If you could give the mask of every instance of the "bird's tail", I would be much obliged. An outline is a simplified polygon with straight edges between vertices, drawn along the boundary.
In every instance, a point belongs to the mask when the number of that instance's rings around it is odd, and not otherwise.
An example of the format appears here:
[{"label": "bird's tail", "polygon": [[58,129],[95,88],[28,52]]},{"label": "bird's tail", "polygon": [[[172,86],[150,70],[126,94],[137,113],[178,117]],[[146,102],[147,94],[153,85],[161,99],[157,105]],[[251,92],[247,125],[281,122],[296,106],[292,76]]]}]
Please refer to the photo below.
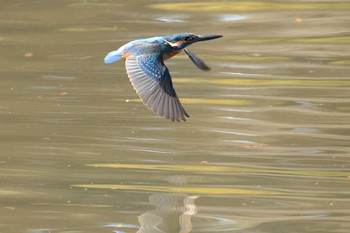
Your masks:
[{"label": "bird's tail", "polygon": [[117,51],[113,51],[109,53],[108,53],[104,60],[105,63],[108,64],[112,63],[113,62],[118,61],[122,57],[119,50],[115,50]]}]

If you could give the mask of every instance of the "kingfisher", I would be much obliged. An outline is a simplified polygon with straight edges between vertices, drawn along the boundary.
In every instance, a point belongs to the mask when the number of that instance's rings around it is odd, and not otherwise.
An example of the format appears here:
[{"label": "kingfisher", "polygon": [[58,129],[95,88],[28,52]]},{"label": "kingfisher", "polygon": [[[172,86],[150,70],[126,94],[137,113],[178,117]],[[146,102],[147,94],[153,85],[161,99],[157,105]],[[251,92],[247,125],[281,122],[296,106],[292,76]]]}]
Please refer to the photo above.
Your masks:
[{"label": "kingfisher", "polygon": [[198,35],[191,33],[180,33],[175,35],[153,37],[151,38],[135,40],[124,45],[117,50],[109,52],[103,61],[107,64],[120,60],[125,60],[125,65],[127,73],[133,87],[145,105],[160,116],[173,121],[186,121],[186,117],[189,117],[178,97],[173,86],[171,77],[168,69],[164,62],[184,50],[193,63],[200,69],[206,71],[211,69],[206,64],[193,53],[185,47],[197,42],[210,40],[222,37],[222,35]]}]

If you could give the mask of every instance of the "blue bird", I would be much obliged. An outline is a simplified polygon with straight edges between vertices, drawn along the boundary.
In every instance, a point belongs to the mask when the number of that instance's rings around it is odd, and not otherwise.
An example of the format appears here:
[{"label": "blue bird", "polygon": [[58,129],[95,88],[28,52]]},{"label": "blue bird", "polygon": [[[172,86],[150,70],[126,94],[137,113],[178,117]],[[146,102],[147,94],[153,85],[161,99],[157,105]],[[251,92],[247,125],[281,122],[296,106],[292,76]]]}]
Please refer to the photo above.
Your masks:
[{"label": "blue bird", "polygon": [[147,107],[159,115],[173,121],[186,121],[186,117],[190,117],[187,113],[180,102],[178,97],[174,89],[169,71],[163,61],[175,56],[183,50],[197,67],[203,70],[211,70],[208,66],[191,52],[186,47],[196,42],[214,39],[222,37],[222,35],[208,35],[202,36],[189,33],[181,33],[167,36],[162,36],[132,41],[124,45],[117,50],[108,53],[104,60],[107,65],[121,59],[125,60],[126,70],[129,78],[134,88],[139,96]]}]

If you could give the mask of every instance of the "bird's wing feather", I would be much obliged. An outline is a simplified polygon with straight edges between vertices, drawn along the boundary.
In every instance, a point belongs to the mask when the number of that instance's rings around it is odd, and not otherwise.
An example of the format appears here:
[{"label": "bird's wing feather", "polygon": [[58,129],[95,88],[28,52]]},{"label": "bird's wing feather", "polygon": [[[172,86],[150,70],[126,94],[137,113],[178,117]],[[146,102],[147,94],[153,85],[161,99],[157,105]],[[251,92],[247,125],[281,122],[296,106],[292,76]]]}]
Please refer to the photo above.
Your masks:
[{"label": "bird's wing feather", "polygon": [[126,58],[126,69],[130,80],[134,88],[146,106],[157,114],[173,121],[186,121],[185,117],[189,117],[179,100],[173,87],[170,74],[168,69],[165,65],[160,55],[154,54],[145,54],[136,56],[132,55]]},{"label": "bird's wing feather", "polygon": [[210,67],[208,66],[199,58],[193,53],[187,49],[184,49],[185,52],[196,66],[200,69],[205,71],[209,71],[210,69]]}]

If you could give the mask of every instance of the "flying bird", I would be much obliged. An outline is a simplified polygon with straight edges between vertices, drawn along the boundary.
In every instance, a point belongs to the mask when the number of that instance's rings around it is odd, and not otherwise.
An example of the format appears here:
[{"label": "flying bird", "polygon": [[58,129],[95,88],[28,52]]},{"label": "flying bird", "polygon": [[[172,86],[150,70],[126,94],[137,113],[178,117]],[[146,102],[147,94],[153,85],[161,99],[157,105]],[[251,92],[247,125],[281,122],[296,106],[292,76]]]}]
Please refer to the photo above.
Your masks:
[{"label": "flying bird", "polygon": [[196,35],[192,33],[181,33],[173,35],[154,37],[132,41],[124,45],[117,50],[109,52],[103,61],[107,64],[112,63],[121,59],[125,61],[126,70],[132,85],[139,96],[147,107],[159,115],[173,121],[185,121],[189,116],[181,104],[173,86],[171,77],[168,69],[164,63],[165,60],[169,59],[184,50],[191,60],[198,68],[206,71],[211,69],[205,63],[186,48],[188,46],[196,42],[210,40],[222,37],[222,35]]}]

